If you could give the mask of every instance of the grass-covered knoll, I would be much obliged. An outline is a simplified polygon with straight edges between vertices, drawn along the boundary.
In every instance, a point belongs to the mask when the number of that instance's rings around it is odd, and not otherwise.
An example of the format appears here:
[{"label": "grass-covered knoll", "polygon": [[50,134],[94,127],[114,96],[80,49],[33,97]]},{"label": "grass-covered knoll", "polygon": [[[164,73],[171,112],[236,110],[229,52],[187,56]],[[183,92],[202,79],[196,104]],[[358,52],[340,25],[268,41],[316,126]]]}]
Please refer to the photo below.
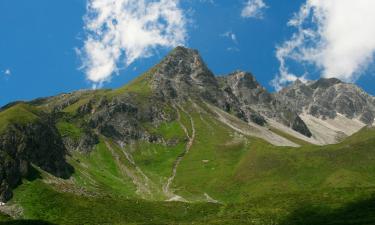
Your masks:
[{"label": "grass-covered knoll", "polygon": [[81,137],[83,132],[81,128],[77,127],[75,124],[64,121],[59,121],[56,125],[56,126],[60,133],[62,137],[67,137],[71,138],[76,141],[78,141]]},{"label": "grass-covered knoll", "polygon": [[90,154],[77,153],[79,152],[73,153],[70,163],[74,166],[76,172],[73,176],[75,180],[75,184],[92,192],[105,193],[109,193],[112,195],[127,197],[136,197],[135,191],[136,191],[135,187],[132,183],[131,179],[123,174],[120,167],[116,161],[116,159],[106,145],[102,138],[100,142]]},{"label": "grass-covered knoll", "polygon": [[213,213],[218,211],[218,205],[210,205],[208,208],[207,203],[190,204],[159,202],[152,202],[141,200],[131,200],[118,196],[114,195],[90,197],[77,195],[70,193],[59,193],[41,181],[41,179],[33,182],[24,182],[26,183],[16,190],[16,197],[13,201],[23,206],[24,210],[24,216],[29,219],[35,219],[47,221],[59,224],[167,224],[173,222],[184,223],[189,224],[193,221],[204,223]]},{"label": "grass-covered knoll", "polygon": [[40,118],[39,117],[37,109],[31,106],[24,103],[19,103],[5,110],[0,112],[0,133],[4,131],[7,127],[8,125],[13,124],[25,125],[36,121]]},{"label": "grass-covered knoll", "polygon": [[135,142],[129,146],[128,146],[127,150],[131,152],[136,163],[147,173],[152,177],[154,177],[157,182],[160,183],[160,177],[164,183],[164,178],[169,177],[174,163],[177,157],[184,151],[186,143],[186,136],[180,124],[177,120],[169,122],[164,122],[158,125],[157,127],[153,126],[147,126],[148,131],[151,133],[162,137],[165,143],[150,143],[143,141]]},{"label": "grass-covered knoll", "polygon": [[182,140],[186,138],[185,134],[180,125],[175,119],[174,121],[168,122],[164,122],[162,123],[158,126],[157,127],[153,126],[146,126],[149,132],[157,135],[161,135],[165,140],[174,140],[174,139],[178,140]]},{"label": "grass-covered knoll", "polygon": [[185,147],[185,143],[180,143],[176,145],[172,146],[166,146],[159,144],[151,144],[143,142],[139,142],[131,147],[135,150],[133,156],[135,162],[147,175],[151,179],[162,187],[164,183],[171,174],[173,165],[177,157],[183,152]]},{"label": "grass-covered knoll", "polygon": [[64,107],[62,111],[71,115],[76,115],[79,108],[91,102],[97,102],[101,99],[105,97],[112,90],[108,90],[104,89],[102,90],[95,90],[87,91],[82,93],[78,92],[79,93],[74,93],[60,97],[61,99],[56,103],[63,104],[60,102],[64,102],[68,99],[66,98],[71,99],[71,103]]},{"label": "grass-covered knoll", "polygon": [[149,97],[152,93],[152,90],[150,82],[152,75],[156,69],[155,67],[124,86],[113,90],[109,89],[95,90],[79,91],[68,94],[64,94],[39,102],[33,103],[43,110],[50,111],[55,108],[59,108],[63,112],[75,116],[77,115],[77,111],[83,106],[93,102],[94,109],[96,103],[100,102],[101,99],[105,99],[109,101],[118,96],[125,95],[123,94],[130,95],[136,100],[143,102],[145,98]]},{"label": "grass-covered knoll", "polygon": [[155,66],[148,71],[143,74],[139,76],[134,80],[122,87],[115,89],[86,90],[63,94],[53,97],[34,100],[29,103],[39,109],[47,112],[51,112],[57,109],[58,110],[73,116],[77,116],[77,111],[82,107],[88,104],[92,104],[94,108],[98,105],[94,105],[99,102],[103,99],[110,101],[114,98],[123,95],[129,95],[136,101],[143,103],[145,99],[152,95],[152,91],[151,82],[152,76],[156,71],[158,66]]},{"label": "grass-covered knoll", "polygon": [[152,94],[152,89],[150,81],[151,81],[153,75],[157,69],[157,65],[148,71],[143,74],[139,76],[128,84],[124,86],[114,90],[112,92],[108,93],[108,96],[112,96],[120,95],[126,93],[130,93],[137,94],[138,97],[146,97]]},{"label": "grass-covered knoll", "polygon": [[90,101],[91,97],[92,96],[88,96],[84,98],[83,98],[76,102],[72,104],[65,108],[64,108],[63,112],[69,113],[73,113],[73,114],[82,106],[86,104]]}]

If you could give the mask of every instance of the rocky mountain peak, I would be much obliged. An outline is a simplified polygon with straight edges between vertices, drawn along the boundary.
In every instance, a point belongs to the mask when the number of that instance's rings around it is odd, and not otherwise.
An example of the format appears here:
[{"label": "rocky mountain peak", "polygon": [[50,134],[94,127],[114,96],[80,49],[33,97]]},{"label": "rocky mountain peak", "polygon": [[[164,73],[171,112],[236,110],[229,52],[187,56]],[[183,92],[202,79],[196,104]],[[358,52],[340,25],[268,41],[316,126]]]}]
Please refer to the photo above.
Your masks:
[{"label": "rocky mountain peak", "polygon": [[185,48],[186,47],[179,46],[173,50],[157,65],[156,69],[153,73],[152,80],[152,88],[164,96],[175,98],[176,97],[185,97],[193,95],[201,97],[203,96],[211,98],[209,95],[215,95],[219,88],[217,81],[213,73],[208,68],[197,50]]},{"label": "rocky mountain peak", "polygon": [[293,86],[297,86],[304,85],[304,81],[303,83],[300,79],[297,78],[295,82],[294,81]]},{"label": "rocky mountain peak", "polygon": [[323,88],[328,88],[337,84],[343,83],[342,81],[336,78],[320,78],[320,79],[314,82],[310,85],[309,85],[312,89]]},{"label": "rocky mountain peak", "polygon": [[271,94],[262,86],[258,82],[253,75],[247,72],[241,71],[236,71],[228,75],[220,78],[222,83],[223,83],[236,95],[240,102],[243,102],[247,104],[253,104],[261,102],[269,102]]},{"label": "rocky mountain peak", "polygon": [[371,125],[373,123],[375,116],[375,105],[372,100],[374,98],[354,84],[345,83],[336,78],[322,78],[318,80],[310,82],[306,84],[298,85],[293,84],[290,86],[277,93],[278,97],[283,101],[287,103],[300,113],[304,112],[312,115],[316,117],[325,119],[327,118],[334,119],[339,113],[350,119],[360,119],[363,123]]},{"label": "rocky mountain peak", "polygon": [[170,78],[183,77],[187,78],[198,79],[204,77],[214,77],[213,73],[209,70],[202,58],[197,50],[187,48],[180,46],[170,52],[161,62],[158,67],[158,74]]},{"label": "rocky mountain peak", "polygon": [[241,71],[236,71],[226,76],[229,84],[233,87],[235,86],[238,88],[242,88],[254,89],[259,88],[261,87],[259,83],[258,83],[253,75],[247,72]]}]

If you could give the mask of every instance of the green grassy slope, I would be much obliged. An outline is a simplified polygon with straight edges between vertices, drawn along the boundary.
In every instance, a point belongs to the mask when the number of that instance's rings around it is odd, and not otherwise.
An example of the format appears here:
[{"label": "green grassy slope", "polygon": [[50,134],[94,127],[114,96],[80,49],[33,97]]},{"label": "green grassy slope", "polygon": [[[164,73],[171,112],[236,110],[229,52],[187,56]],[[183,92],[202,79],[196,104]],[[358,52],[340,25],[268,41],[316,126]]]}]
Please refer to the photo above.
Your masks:
[{"label": "green grassy slope", "polygon": [[[100,137],[100,142],[90,154],[74,152],[69,156],[68,161],[75,168],[75,172],[69,180],[57,179],[41,170],[41,177],[33,181],[26,181],[14,191],[15,196],[9,204],[23,207],[23,218],[46,221],[58,224],[322,224],[328,220],[333,224],[370,224],[375,221],[374,197],[375,189],[375,128],[366,128],[339,144],[326,146],[315,146],[284,136],[302,145],[301,148],[277,147],[257,138],[247,137],[237,133],[214,117],[212,113],[202,104],[187,104],[169,109],[174,114],[177,109],[181,119],[153,126],[144,124],[150,133],[162,136],[165,143],[149,143],[141,141],[122,147],[109,138]],[[26,122],[38,119],[35,109],[23,105],[0,112],[0,121],[6,125],[7,121]],[[189,137],[194,137],[191,147],[177,168],[177,173],[170,189],[175,193],[190,202],[165,202],[168,198],[162,190],[171,174],[176,160],[185,150]],[[76,121],[70,122],[62,120],[56,125],[61,135],[79,139],[82,131]],[[25,116],[15,116],[8,110],[15,110]],[[0,214],[0,221],[9,220],[6,216]],[[188,135],[184,131],[182,127],[186,127]],[[218,204],[209,203],[217,200]]]},{"label": "green grassy slope", "polygon": [[39,119],[38,110],[35,108],[27,104],[21,103],[20,103],[13,106],[0,112],[0,133],[4,131],[8,126],[12,124],[16,124],[23,125],[35,122]]},{"label": "green grassy slope", "polygon": [[283,193],[315,190],[320,189],[360,187],[375,187],[375,181],[375,129],[367,128],[337,145],[317,146],[306,144],[301,140],[302,147],[298,148],[279,147],[273,146],[260,139],[239,137],[223,125],[212,120],[209,114],[199,115],[193,109],[191,113],[194,119],[197,130],[197,138],[190,152],[182,163],[178,172],[176,183],[181,195],[191,195],[196,196],[205,192],[210,193],[211,197],[223,202],[246,201],[249,196],[256,197],[274,193]]},{"label": "green grassy slope", "polygon": [[0,212],[0,222],[8,221],[12,219],[7,215],[4,214]]},{"label": "green grassy slope", "polygon": [[23,206],[25,217],[29,219],[48,221],[57,224],[234,224],[337,224],[371,224],[374,220],[374,195],[369,193],[374,193],[375,189],[342,189],[320,192],[299,193],[270,195],[262,198],[252,198],[245,202],[224,204],[200,203],[186,203],[158,201],[148,201],[109,196],[97,196],[91,197],[59,192],[39,180],[32,182],[27,182],[17,190],[16,197],[13,201]]},{"label": "green grassy slope", "polygon": [[76,185],[89,191],[95,193],[97,192],[102,193],[111,193],[115,195],[131,197],[135,197],[135,189],[131,183],[130,179],[122,174],[120,169],[112,155],[103,140],[96,146],[94,151],[88,155],[80,153],[74,153],[69,163],[74,166],[76,172],[73,176]]}]

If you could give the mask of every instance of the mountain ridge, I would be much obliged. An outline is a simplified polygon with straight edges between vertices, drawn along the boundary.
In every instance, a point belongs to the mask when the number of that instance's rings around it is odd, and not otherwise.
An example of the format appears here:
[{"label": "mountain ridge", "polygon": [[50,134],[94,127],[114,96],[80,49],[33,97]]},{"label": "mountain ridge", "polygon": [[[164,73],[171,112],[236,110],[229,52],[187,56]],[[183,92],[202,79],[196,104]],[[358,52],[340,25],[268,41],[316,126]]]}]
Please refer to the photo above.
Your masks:
[{"label": "mountain ridge", "polygon": [[[210,71],[197,50],[190,49],[179,46],[173,50],[158,64],[145,73],[121,88],[112,90],[101,90],[97,92],[106,92],[113,97],[124,93],[135,94],[136,99],[140,96],[146,97],[151,95],[164,102],[171,100],[185,101],[190,98],[206,101],[232,114],[246,122],[252,122],[261,126],[267,125],[267,120],[272,123],[276,122],[305,136],[310,138],[314,135],[301,117],[305,114],[323,120],[330,119],[334,120],[338,114],[343,115],[349,120],[358,119],[361,124],[357,126],[373,125],[375,116],[375,98],[353,84],[347,84],[335,78],[328,79],[322,78],[305,84],[299,80],[278,92],[272,93],[258,83],[255,77],[250,73],[242,71],[236,71],[224,76],[216,76]],[[65,101],[59,103],[54,110],[60,111],[68,106],[75,104],[80,100],[80,96],[95,92],[90,90],[84,90],[58,96],[33,100],[30,104],[40,105],[49,100],[61,98]],[[320,141],[324,144],[334,143],[334,137],[329,141]],[[15,102],[2,107],[1,110],[11,107]],[[89,110],[91,104],[86,104],[83,110]],[[331,108],[329,101],[333,101],[335,106]],[[343,132],[339,129],[332,132]],[[58,102],[51,100],[52,104]]]},{"label": "mountain ridge", "polygon": [[181,47],[174,50],[158,64],[121,88],[113,89],[83,90],[25,102],[13,102],[0,109],[0,222],[15,219],[34,219],[56,224],[279,224],[320,224],[328,220],[341,224],[364,224],[375,221],[372,205],[375,188],[375,128],[371,126],[374,98],[354,85],[331,79],[322,79],[305,83],[298,81],[277,93],[268,92],[251,73],[236,71],[225,76],[217,77],[210,71],[197,51]]}]

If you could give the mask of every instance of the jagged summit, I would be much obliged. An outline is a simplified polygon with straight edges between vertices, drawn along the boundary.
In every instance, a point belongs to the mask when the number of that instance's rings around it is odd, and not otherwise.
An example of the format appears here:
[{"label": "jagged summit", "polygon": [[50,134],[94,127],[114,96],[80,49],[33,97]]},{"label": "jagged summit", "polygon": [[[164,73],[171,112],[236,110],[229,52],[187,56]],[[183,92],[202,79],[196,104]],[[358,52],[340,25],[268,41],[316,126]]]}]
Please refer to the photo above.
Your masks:
[{"label": "jagged summit", "polygon": [[242,71],[237,71],[218,78],[223,83],[228,86],[237,97],[241,101],[245,102],[247,104],[254,104],[262,102],[263,103],[271,101],[271,95],[264,87],[260,85],[256,79],[251,73]]},{"label": "jagged summit", "polygon": [[325,119],[328,118],[334,119],[339,113],[350,119],[358,119],[364,123],[370,125],[373,123],[375,115],[375,106],[373,102],[372,97],[357,86],[353,84],[343,82],[336,78],[322,78],[316,81],[301,85],[293,85],[284,89],[277,94],[281,97],[283,101],[287,102],[300,112],[310,114],[316,117]]},{"label": "jagged summit", "polygon": [[314,80],[302,81],[301,79],[297,79],[289,85],[281,89],[281,90],[279,91],[284,93],[289,91],[293,89],[298,89],[302,87],[308,87],[315,90],[316,89],[321,88],[325,89],[335,85],[338,84],[345,83],[339,79],[335,78],[319,78],[318,80]]},{"label": "jagged summit", "polygon": [[312,85],[308,85],[313,89],[322,88],[328,88],[334,85],[338,84],[343,83],[340,79],[334,78],[321,78],[319,79],[311,84]]},{"label": "jagged summit", "polygon": [[258,83],[256,79],[251,73],[239,70],[236,71],[227,75],[226,76],[228,80],[235,83],[236,86],[241,87],[245,87],[251,89],[255,89],[261,87],[259,83]]},{"label": "jagged summit", "polygon": [[214,76],[212,72],[208,68],[197,50],[187,48],[180,46],[174,49],[163,59],[159,65],[159,69],[158,74],[166,76],[170,78],[173,78],[177,76],[181,76],[185,75],[194,78],[204,75],[205,76]]},{"label": "jagged summit", "polygon": [[213,73],[208,68],[197,50],[190,49],[180,46],[171,51],[157,66],[154,70],[151,80],[151,86],[156,93],[167,98],[186,97],[201,97],[213,100],[217,94],[219,85]]}]

